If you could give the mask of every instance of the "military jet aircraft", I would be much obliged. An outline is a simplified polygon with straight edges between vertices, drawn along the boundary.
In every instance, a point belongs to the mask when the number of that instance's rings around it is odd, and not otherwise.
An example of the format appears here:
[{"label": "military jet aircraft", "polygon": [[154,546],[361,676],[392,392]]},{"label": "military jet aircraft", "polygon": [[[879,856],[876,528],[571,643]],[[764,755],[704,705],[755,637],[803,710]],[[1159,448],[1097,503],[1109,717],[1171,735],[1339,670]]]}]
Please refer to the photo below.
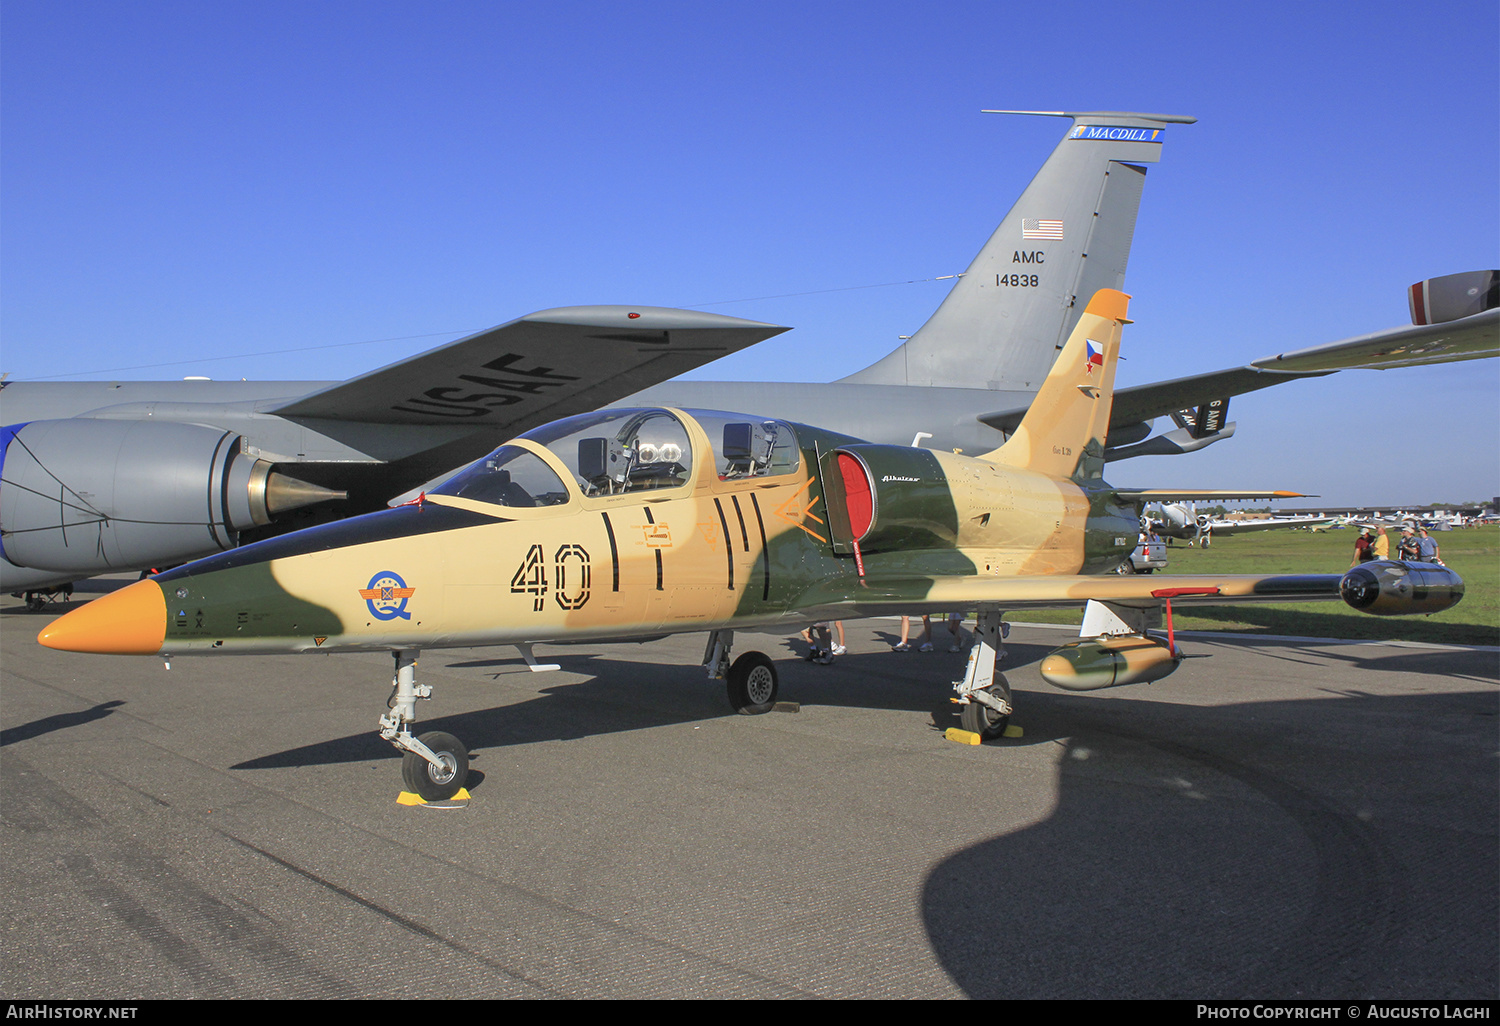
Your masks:
[{"label": "military jet aircraft", "polygon": [[[977,608],[976,642],[956,694],[965,728],[989,738],[1002,733],[1013,708],[1008,684],[994,669],[1004,609],[1089,605],[1081,638],[1046,657],[1040,672],[1058,687],[1084,689],[1160,679],[1182,660],[1169,624],[1173,603],[1342,598],[1353,607],[1376,614],[1436,612],[1459,601],[1464,583],[1444,566],[1386,561],[1368,563],[1343,575],[1118,576],[1110,572],[1135,546],[1142,492],[1114,489],[1103,480],[1104,449],[1127,296],[1108,288],[1095,293],[1028,413],[1007,443],[978,457],[881,444],[771,418],[665,408],[613,409],[568,418],[524,433],[411,504],[258,542],[139,581],[68,613],[40,631],[40,644],[69,651],[174,656],[326,651],[388,651],[394,655],[395,689],[380,734],[404,751],[403,778],[425,800],[452,797],[464,784],[469,756],[460,740],[444,732],[413,735],[417,701],[431,694],[414,676],[418,653],[431,648],[626,638],[706,630],[705,665],[740,713],[768,712],[779,694],[776,666],[758,651],[730,660],[734,631],[745,627],[794,629],[816,620]],[[1169,617],[1166,639],[1146,632],[1163,607]]]},{"label": "military jet aircraft", "polygon": [[[1065,136],[930,320],[911,339],[863,370],[829,384],[667,381],[676,375],[787,329],[715,315],[641,307],[574,307],[536,313],[345,382],[10,382],[0,393],[0,492],[0,588],[41,604],[41,590],[100,573],[168,566],[307,525],[375,510],[495,448],[503,440],[559,417],[612,405],[756,410],[782,420],[815,419],[829,429],[873,441],[983,454],[1000,444],[1016,426],[1082,311],[1079,300],[1123,282],[1147,165],[1158,161],[1168,125],[1193,123],[1192,117],[1128,112],[1009,112],[1070,118]],[[1115,402],[1105,457],[1192,451],[1232,435],[1227,397],[1344,366],[1383,366],[1494,355],[1500,314],[1491,292],[1465,281],[1424,290],[1415,326],[1271,358],[1244,367],[1123,390]],[[1150,438],[1155,418],[1171,414],[1178,427]]]}]

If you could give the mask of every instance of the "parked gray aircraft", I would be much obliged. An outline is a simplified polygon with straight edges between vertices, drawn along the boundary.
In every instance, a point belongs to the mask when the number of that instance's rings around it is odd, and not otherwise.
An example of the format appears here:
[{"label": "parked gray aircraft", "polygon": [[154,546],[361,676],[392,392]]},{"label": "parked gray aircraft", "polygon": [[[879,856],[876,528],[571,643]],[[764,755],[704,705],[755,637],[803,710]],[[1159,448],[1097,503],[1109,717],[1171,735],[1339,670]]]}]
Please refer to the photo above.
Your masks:
[{"label": "parked gray aircraft", "polygon": [[[865,369],[831,384],[672,382],[669,378],[788,329],[714,314],[649,307],[570,307],[533,314],[345,382],[12,382],[0,392],[0,511],[0,588],[38,602],[40,590],[99,573],[168,566],[286,530],[374,510],[539,423],[612,404],[756,409],[768,416],[807,420],[871,441],[989,452],[1013,430],[1082,311],[1077,299],[1122,286],[1146,169],[1159,158],[1166,125],[1193,123],[1190,117],[1116,112],[998,112],[1048,114],[1072,119],[1070,129],[932,318],[903,345]],[[1375,366],[1495,355],[1495,302],[1455,323],[1440,289],[1417,326],[1271,358],[1243,368],[1119,391],[1110,427],[1113,456],[1192,451],[1233,433],[1223,416],[1229,396],[1343,366]],[[1150,439],[1151,419],[1171,414],[1177,429]]]},{"label": "parked gray aircraft", "polygon": [[1291,515],[1250,518],[1244,517],[1218,517],[1197,513],[1196,504],[1161,502],[1147,505],[1143,511],[1143,523],[1147,523],[1161,537],[1181,539],[1204,548],[1208,547],[1214,535],[1222,536],[1271,529],[1320,526],[1332,523],[1335,518],[1319,515]]}]

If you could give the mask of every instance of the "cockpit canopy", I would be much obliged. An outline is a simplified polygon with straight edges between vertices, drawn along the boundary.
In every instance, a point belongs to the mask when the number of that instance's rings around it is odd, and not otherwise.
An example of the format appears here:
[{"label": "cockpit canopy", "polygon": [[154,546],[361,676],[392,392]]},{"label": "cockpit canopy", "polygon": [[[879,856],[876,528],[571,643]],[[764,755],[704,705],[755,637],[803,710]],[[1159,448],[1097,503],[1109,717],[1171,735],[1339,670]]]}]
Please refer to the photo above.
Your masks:
[{"label": "cockpit canopy", "polygon": [[[675,488],[692,483],[694,470],[693,448],[686,424],[674,413],[664,409],[609,409],[552,422],[520,436],[547,449],[572,476],[582,496],[607,496]],[[539,507],[566,504],[571,494],[554,469],[532,451],[507,443],[446,481],[431,492],[510,507]],[[720,481],[794,473],[800,464],[796,438],[789,424],[720,411],[687,411],[709,437]]]}]

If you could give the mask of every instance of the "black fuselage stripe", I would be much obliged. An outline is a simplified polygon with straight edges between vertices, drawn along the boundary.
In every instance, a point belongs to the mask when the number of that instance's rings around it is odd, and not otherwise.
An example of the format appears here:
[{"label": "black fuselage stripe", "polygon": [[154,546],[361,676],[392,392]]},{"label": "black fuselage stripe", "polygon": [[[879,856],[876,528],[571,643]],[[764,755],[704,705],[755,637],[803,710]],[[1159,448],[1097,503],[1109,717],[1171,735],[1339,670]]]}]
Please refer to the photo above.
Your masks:
[{"label": "black fuselage stripe", "polygon": [[600,511],[607,534],[611,553],[613,579],[612,580],[612,591],[619,592],[619,564],[617,544],[610,520],[607,513]]},{"label": "black fuselage stripe", "polygon": [[751,499],[759,530],[762,547],[762,556],[764,567],[763,601],[768,600],[769,596],[770,572],[770,559],[763,520],[756,496],[751,492]]},{"label": "black fuselage stripe", "polygon": [[[664,590],[663,585],[663,568],[661,548],[658,546],[654,548],[656,565],[656,590],[660,591]],[[647,523],[654,524],[654,518],[649,507],[643,507]]]},{"label": "black fuselage stripe", "polygon": [[733,504],[739,524],[742,537],[743,552],[749,553],[748,534],[744,517],[737,496],[731,496]]},{"label": "black fuselage stripe", "polygon": [[734,559],[728,533],[727,522],[720,500],[716,497],[714,501],[721,525],[723,541],[725,547],[727,567],[727,588],[732,591],[734,587]]},{"label": "black fuselage stripe", "polygon": [[506,518],[468,511],[429,502],[386,509],[304,529],[230,549],[158,575],[158,583],[196,575],[350,546],[386,540],[509,522]]}]

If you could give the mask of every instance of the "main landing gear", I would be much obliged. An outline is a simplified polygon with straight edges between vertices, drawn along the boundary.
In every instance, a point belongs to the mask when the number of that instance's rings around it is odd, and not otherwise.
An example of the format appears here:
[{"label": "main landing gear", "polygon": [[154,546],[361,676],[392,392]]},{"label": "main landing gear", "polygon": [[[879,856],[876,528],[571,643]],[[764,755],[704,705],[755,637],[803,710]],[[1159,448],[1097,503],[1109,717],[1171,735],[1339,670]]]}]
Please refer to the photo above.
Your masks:
[{"label": "main landing gear", "polygon": [[73,585],[69,583],[56,587],[12,593],[13,597],[24,598],[25,606],[28,611],[37,612],[42,610],[50,603],[66,603],[70,600],[73,593]]},{"label": "main landing gear", "polygon": [[703,664],[710,679],[721,678],[725,680],[728,700],[737,713],[750,715],[761,714],[771,711],[776,701],[779,683],[774,664],[768,657],[759,652],[744,653],[731,664],[729,658],[733,640],[733,630],[720,630],[709,633]]},{"label": "main landing gear", "polygon": [[1003,674],[995,672],[995,663],[1004,658],[1004,638],[1009,626],[1001,623],[1001,611],[981,609],[976,617],[975,640],[971,650],[965,678],[953,685],[958,697],[954,701],[960,704],[960,721],[963,728],[989,741],[1003,736],[1013,709],[1010,688]]},{"label": "main landing gear", "polygon": [[409,726],[416,720],[415,706],[416,700],[431,698],[432,687],[415,683],[415,666],[419,652],[415,650],[401,650],[394,653],[396,670],[388,713],[380,718],[380,736],[404,752],[402,775],[406,786],[425,801],[442,801],[453,797],[464,787],[469,767],[468,754],[463,744],[450,734],[438,730],[415,737]]}]

